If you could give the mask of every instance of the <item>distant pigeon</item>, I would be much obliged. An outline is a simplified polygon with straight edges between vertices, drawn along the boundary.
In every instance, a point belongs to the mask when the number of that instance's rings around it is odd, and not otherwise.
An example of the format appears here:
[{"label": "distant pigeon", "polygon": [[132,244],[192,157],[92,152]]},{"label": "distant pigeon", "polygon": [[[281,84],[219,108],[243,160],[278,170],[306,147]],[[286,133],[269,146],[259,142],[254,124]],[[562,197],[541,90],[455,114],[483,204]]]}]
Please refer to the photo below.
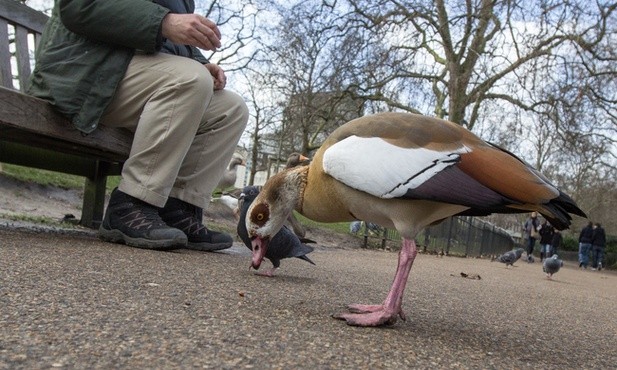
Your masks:
[{"label": "distant pigeon", "polygon": [[552,275],[558,272],[563,265],[563,261],[557,257],[559,256],[555,254],[551,257],[544,260],[543,266],[543,270],[547,275],[547,279],[552,279]]},{"label": "distant pigeon", "polygon": [[534,259],[533,255],[529,255],[529,253],[526,258],[526,261],[529,263],[534,263],[535,261],[535,257]]},{"label": "distant pigeon", "polygon": [[505,253],[495,258],[496,261],[506,264],[506,268],[508,265],[513,266],[514,263],[519,260],[525,250],[522,248],[517,248],[519,249],[512,250]]},{"label": "distant pigeon", "polygon": [[[314,241],[306,239],[301,239],[285,226],[271,239],[267,252],[264,257],[271,261],[273,268],[260,274],[261,275],[272,277],[280,265],[282,259],[295,257],[303,260],[315,265],[306,255],[314,250],[314,248],[303,243],[314,243]],[[239,200],[240,219],[237,228],[237,233],[248,248],[252,250],[251,245],[251,241],[247,232],[245,220],[248,208],[259,193],[260,189],[256,186],[246,186],[243,190]]]},{"label": "distant pigeon", "polygon": [[361,221],[354,221],[350,223],[350,233],[355,234],[357,234],[365,224],[366,228],[367,226],[368,231],[377,234],[381,233],[383,229],[378,225],[374,223]]}]

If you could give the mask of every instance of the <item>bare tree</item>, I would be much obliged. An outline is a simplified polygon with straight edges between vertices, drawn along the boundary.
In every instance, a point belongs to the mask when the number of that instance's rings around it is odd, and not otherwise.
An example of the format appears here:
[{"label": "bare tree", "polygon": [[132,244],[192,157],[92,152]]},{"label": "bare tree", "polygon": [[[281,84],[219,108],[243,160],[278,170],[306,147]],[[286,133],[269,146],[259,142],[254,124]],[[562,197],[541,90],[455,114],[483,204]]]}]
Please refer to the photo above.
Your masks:
[{"label": "bare tree", "polygon": [[204,55],[221,66],[228,72],[237,71],[247,67],[256,57],[259,42],[258,27],[259,16],[267,6],[267,0],[235,1],[231,2],[219,0],[212,0],[207,7],[197,3],[195,12],[203,15],[216,23],[222,32],[222,47],[215,51],[204,51]]},{"label": "bare tree", "polygon": [[347,90],[351,80],[356,82],[360,76],[354,75],[355,68],[351,66],[358,57],[358,51],[362,41],[354,34],[345,34],[337,24],[338,15],[332,13],[329,8],[314,2],[302,2],[288,9],[278,8],[282,18],[278,26],[273,29],[271,33],[275,36],[267,48],[266,55],[271,58],[276,68],[271,69],[270,76],[271,82],[285,103],[282,124],[276,134],[284,139],[286,148],[282,151],[289,153],[295,151],[301,152],[308,155],[320,146],[329,133],[343,123],[362,114],[363,106],[362,100],[355,99]]},{"label": "bare tree", "polygon": [[276,138],[273,142],[270,134],[275,130],[275,126],[278,122],[280,118],[280,104],[277,103],[266,77],[260,71],[246,69],[241,72],[245,81],[250,82],[245,85],[247,89],[245,96],[250,111],[251,117],[248,124],[247,130],[250,136],[249,141],[249,179],[248,184],[253,185],[255,181],[255,176],[257,172],[268,167],[267,158],[263,158],[263,153],[273,153],[278,147]]},{"label": "bare tree", "polygon": [[[608,28],[606,21],[614,14],[614,4],[552,1],[487,0],[465,1],[430,0],[412,1],[384,0],[345,0],[337,5],[340,12],[347,10],[345,28],[350,32],[361,32],[372,37],[366,44],[382,43],[381,52],[374,59],[387,64],[387,73],[371,75],[364,86],[365,95],[369,98],[382,100],[403,110],[427,112],[432,109],[435,115],[473,128],[477,121],[483,102],[496,99],[530,110],[538,103],[527,99],[526,92],[531,87],[526,74],[537,60],[546,60],[545,65],[555,72],[560,68],[561,56],[554,51],[567,52],[566,45],[583,53],[589,53],[609,33],[596,30]],[[410,89],[400,93],[401,81],[406,81]],[[432,99],[422,98],[431,95]]]}]

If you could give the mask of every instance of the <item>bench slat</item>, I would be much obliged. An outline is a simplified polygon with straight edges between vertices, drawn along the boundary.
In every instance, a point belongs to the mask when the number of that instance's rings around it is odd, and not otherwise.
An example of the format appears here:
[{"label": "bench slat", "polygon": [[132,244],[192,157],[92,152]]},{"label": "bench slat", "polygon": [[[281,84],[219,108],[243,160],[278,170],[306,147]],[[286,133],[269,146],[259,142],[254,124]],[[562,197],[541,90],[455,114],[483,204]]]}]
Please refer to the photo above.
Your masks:
[{"label": "bench slat", "polygon": [[[91,134],[85,136],[66,119],[55,111],[49,103],[43,100],[8,89],[0,87],[0,99],[3,103],[0,107],[0,140],[11,139],[39,146],[46,145],[47,148],[58,146],[58,150],[72,154],[81,154],[98,157],[109,161],[123,161],[128,157],[132,140],[132,134],[128,130],[101,126]],[[24,107],[29,107],[25,111]]]},{"label": "bench slat", "polygon": [[19,2],[14,0],[0,0],[0,18],[6,19],[11,21],[11,23],[17,24],[30,30],[36,33],[41,34],[48,19],[46,15]]},{"label": "bench slat", "polygon": [[15,31],[15,37],[16,53],[18,73],[19,82],[21,91],[25,91],[31,71],[30,64],[30,54],[28,46],[28,30],[20,26],[16,26]]},{"label": "bench slat", "polygon": [[0,86],[9,88],[13,88],[13,85],[11,65],[10,61],[11,57],[9,46],[8,23],[4,19],[0,18]]}]

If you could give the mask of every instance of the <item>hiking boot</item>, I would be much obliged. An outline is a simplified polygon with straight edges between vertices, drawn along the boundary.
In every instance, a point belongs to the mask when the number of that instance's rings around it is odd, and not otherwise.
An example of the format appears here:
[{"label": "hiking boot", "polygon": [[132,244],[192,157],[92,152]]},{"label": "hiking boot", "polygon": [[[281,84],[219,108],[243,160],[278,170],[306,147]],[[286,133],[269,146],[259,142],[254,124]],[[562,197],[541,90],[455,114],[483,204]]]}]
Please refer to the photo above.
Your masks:
[{"label": "hiking boot", "polygon": [[139,248],[159,250],[165,250],[181,248],[187,245],[187,237],[182,231],[169,226],[162,221],[158,213],[158,208],[122,192],[116,188],[112,192],[104,218],[98,232],[98,237],[103,240],[115,243],[120,243]]},{"label": "hiking boot", "polygon": [[230,248],[233,243],[233,238],[227,234],[209,230],[202,222],[203,211],[201,208],[185,202],[176,198],[169,197],[165,206],[160,212],[162,220],[169,226],[182,230],[188,238],[188,242],[186,248],[204,251],[215,251]]}]

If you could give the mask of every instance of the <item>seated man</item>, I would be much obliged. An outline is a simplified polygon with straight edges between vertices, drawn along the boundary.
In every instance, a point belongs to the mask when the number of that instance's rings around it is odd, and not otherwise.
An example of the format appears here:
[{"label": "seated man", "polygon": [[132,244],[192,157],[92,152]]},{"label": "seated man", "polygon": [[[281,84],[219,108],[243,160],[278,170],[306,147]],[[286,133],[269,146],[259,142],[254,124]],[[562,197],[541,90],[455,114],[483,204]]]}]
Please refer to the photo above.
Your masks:
[{"label": "seated man", "polygon": [[86,135],[101,125],[126,128],[135,134],[130,153],[123,167],[120,184],[112,193],[99,234],[103,240],[122,243],[140,248],[167,249],[186,247],[201,250],[215,250],[231,247],[233,240],[229,235],[208,230],[202,223],[202,209],[210,202],[210,195],[225,170],[248,120],[248,111],[245,103],[239,95],[225,89],[225,74],[220,67],[209,62],[197,48],[213,50],[221,46],[219,28],[208,19],[194,13],[194,1],[91,0],[56,0],[52,15],[42,35],[28,93],[47,100]]}]

